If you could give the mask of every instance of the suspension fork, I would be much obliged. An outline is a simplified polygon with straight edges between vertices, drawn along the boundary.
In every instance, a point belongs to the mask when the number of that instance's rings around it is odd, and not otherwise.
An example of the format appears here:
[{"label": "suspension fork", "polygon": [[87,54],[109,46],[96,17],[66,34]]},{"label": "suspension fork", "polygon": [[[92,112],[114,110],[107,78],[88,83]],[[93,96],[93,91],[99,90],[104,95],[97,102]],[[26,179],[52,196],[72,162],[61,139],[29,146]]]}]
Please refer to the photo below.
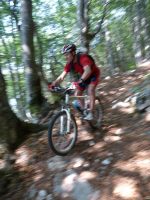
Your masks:
[{"label": "suspension fork", "polygon": [[[67,117],[67,129],[66,133],[70,133],[70,128],[71,120],[71,116],[70,109],[69,108],[65,109],[63,107],[62,111],[66,113]],[[63,133],[64,127],[64,123],[63,122],[64,118],[65,117],[61,116],[60,123],[60,133],[64,134]]]}]

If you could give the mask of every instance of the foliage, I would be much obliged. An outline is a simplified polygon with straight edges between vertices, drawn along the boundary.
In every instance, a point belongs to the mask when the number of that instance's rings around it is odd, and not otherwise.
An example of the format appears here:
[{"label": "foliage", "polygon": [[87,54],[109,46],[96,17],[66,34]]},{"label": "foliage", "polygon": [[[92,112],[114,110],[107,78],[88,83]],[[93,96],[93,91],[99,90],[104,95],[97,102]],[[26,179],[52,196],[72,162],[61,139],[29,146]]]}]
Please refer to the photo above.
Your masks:
[{"label": "foliage", "polygon": [[[51,1],[47,0],[32,0],[33,10],[33,19],[35,27],[34,38],[35,56],[35,60],[38,65],[41,66],[40,70],[42,70],[47,80],[53,80],[62,70],[65,62],[63,57],[61,54],[61,49],[64,43],[75,43],[80,46],[80,42],[77,12],[78,14],[78,0],[70,0],[66,1],[62,0],[55,0]],[[25,84],[24,69],[22,59],[22,54],[21,39],[19,29],[21,24],[20,13],[20,1],[16,0],[0,0],[0,37],[1,35],[0,44],[0,60],[7,85],[7,92],[10,99],[19,97],[20,102],[24,107],[25,103]],[[134,6],[136,2],[135,0],[129,0],[123,1],[115,0],[110,2],[106,17],[108,21],[108,27],[111,35],[113,54],[116,68],[122,66],[121,61],[125,63],[122,69],[127,70],[132,68],[135,66],[134,51],[133,46],[134,42],[133,31],[133,21],[130,17],[129,12]],[[107,65],[106,48],[106,43],[104,33],[104,25],[102,31],[95,36],[91,43],[91,54],[93,54],[99,64],[103,66]],[[101,19],[103,10],[103,0],[98,1],[96,0],[89,0],[89,9],[88,13],[92,33],[95,29],[97,24]],[[148,14],[150,10],[149,0],[146,3],[146,10],[148,21],[150,21],[150,18]],[[119,55],[121,51],[124,55],[124,60],[122,61]],[[150,24],[148,24],[149,28]]]}]

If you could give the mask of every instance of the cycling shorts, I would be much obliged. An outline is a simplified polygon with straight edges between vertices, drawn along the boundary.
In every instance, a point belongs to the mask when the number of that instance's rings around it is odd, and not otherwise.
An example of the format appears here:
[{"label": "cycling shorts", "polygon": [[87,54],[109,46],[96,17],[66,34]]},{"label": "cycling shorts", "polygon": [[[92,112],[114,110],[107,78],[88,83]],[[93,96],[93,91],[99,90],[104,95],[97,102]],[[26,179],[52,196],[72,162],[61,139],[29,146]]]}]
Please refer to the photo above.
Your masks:
[{"label": "cycling shorts", "polygon": [[93,75],[92,74],[89,78],[82,82],[76,85],[77,89],[81,91],[84,91],[88,86],[88,85],[92,84],[96,86],[99,82],[99,76]]}]

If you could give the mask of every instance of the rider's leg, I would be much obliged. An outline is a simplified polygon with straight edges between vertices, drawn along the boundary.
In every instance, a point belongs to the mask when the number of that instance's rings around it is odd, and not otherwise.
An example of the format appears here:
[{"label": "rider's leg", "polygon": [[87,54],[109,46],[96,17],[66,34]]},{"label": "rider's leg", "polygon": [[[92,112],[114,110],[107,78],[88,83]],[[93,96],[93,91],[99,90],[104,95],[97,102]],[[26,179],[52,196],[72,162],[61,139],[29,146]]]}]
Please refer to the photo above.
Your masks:
[{"label": "rider's leg", "polygon": [[88,89],[88,95],[90,100],[90,104],[89,109],[92,113],[94,109],[95,99],[95,93],[96,85],[92,84],[89,84]]},{"label": "rider's leg", "polygon": [[93,113],[95,101],[95,91],[96,85],[92,84],[89,84],[88,88],[88,92],[89,100],[90,101],[88,113],[86,117],[84,119],[88,120],[92,120],[93,118]]},{"label": "rider's leg", "polygon": [[[75,92],[75,96],[82,96],[83,93],[84,92],[76,88]],[[84,107],[84,100],[80,98],[77,100],[80,102],[81,108],[82,110]]]}]

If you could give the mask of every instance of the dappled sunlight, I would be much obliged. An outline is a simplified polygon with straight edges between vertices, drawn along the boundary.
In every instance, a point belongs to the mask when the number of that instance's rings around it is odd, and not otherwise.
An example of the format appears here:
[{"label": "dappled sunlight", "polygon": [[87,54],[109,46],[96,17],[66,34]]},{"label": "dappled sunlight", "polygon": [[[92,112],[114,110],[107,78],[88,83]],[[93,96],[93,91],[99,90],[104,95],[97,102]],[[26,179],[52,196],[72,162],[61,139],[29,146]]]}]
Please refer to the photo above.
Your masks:
[{"label": "dappled sunlight", "polygon": [[127,114],[133,114],[135,112],[135,108],[133,107],[130,107],[126,108],[119,108],[119,111]]},{"label": "dappled sunlight", "polygon": [[97,142],[93,147],[93,148],[95,151],[99,151],[99,149],[103,149],[105,147],[106,143],[104,142]]},{"label": "dappled sunlight", "polygon": [[108,92],[104,91],[101,91],[101,94],[104,96],[108,95]]},{"label": "dappled sunlight", "polygon": [[139,79],[143,79],[145,75],[139,75],[138,77]]},{"label": "dappled sunlight", "polygon": [[150,175],[150,150],[142,150],[144,151],[140,151],[136,153],[136,158],[135,156],[134,162],[138,169],[144,177],[145,175],[148,176]]},{"label": "dappled sunlight", "polygon": [[130,159],[126,160],[127,161],[121,160],[117,161],[114,165],[115,168],[125,171],[127,170],[134,173],[134,172],[139,173],[139,175],[143,176],[147,176],[147,178],[150,174],[150,151],[142,150],[141,151],[135,152],[135,156]]},{"label": "dappled sunlight", "polygon": [[142,63],[140,63],[140,66],[145,67],[150,66],[150,61],[146,61]]},{"label": "dappled sunlight", "polygon": [[83,166],[85,162],[85,160],[80,157],[76,157],[72,159],[69,165],[69,168],[77,168]]},{"label": "dappled sunlight", "polygon": [[124,170],[124,171],[128,170],[128,172],[134,172],[137,168],[134,160],[131,159],[131,160],[124,161],[120,160],[115,163],[114,166],[116,169]]},{"label": "dappled sunlight", "polygon": [[109,132],[109,133],[117,135],[121,135],[125,133],[125,127],[119,127],[115,126],[117,127],[110,127]]},{"label": "dappled sunlight", "polygon": [[22,167],[26,167],[28,165],[31,158],[32,154],[31,150],[26,146],[25,145],[21,147],[16,151],[17,161],[16,159],[16,164]]},{"label": "dappled sunlight", "polygon": [[86,127],[82,125],[83,126],[79,126],[79,130],[78,141],[82,141],[89,140],[93,139],[93,132],[84,128]]},{"label": "dappled sunlight", "polygon": [[131,114],[135,112],[135,107],[133,106],[128,102],[123,102],[122,101],[115,103],[112,107],[112,109],[119,109],[117,110],[123,113],[130,114]]},{"label": "dappled sunlight", "polygon": [[112,102],[116,104],[113,105],[112,107],[113,109],[120,108],[126,108],[130,107],[130,103],[129,102],[125,102],[119,101],[121,102],[116,102],[118,103]]},{"label": "dappled sunlight", "polygon": [[121,91],[125,91],[127,89],[123,87],[122,87],[117,90]]},{"label": "dappled sunlight", "polygon": [[34,155],[31,149],[28,147],[24,145],[20,147],[16,152],[16,154],[17,158],[15,163],[18,168],[19,166],[19,171],[29,172],[33,171],[34,175],[33,177],[33,181],[36,182],[43,178],[43,173],[42,169],[39,168],[37,164],[34,168],[33,166],[31,167],[33,161],[33,157]]},{"label": "dappled sunlight", "polygon": [[106,136],[104,140],[107,142],[111,142],[120,141],[121,139],[121,137],[119,136]]},{"label": "dappled sunlight", "polygon": [[66,191],[67,192],[71,192],[73,190],[76,179],[77,181],[78,175],[76,173],[72,173],[74,174],[71,174],[64,178],[61,185],[62,189]]},{"label": "dappled sunlight", "polygon": [[150,150],[142,150],[136,153],[137,158],[138,156],[142,158],[146,158],[144,157],[150,158]]},{"label": "dappled sunlight", "polygon": [[129,82],[129,81],[130,80],[126,79],[121,81],[125,84]]},{"label": "dappled sunlight", "polygon": [[6,162],[2,159],[0,159],[0,170],[5,168],[6,166]]},{"label": "dappled sunlight", "polygon": [[116,90],[113,90],[108,93],[111,95],[116,94]]},{"label": "dappled sunlight", "polygon": [[81,172],[79,177],[82,179],[88,180],[93,179],[95,179],[98,175],[98,173],[94,172],[86,171],[82,171],[84,172]]},{"label": "dappled sunlight", "polygon": [[142,175],[146,175],[144,174],[148,175],[146,176],[150,175],[150,158],[144,159],[142,159],[138,158],[135,162],[136,165],[140,171],[143,170],[144,170]]},{"label": "dappled sunlight", "polygon": [[116,197],[116,199],[120,197],[126,200],[127,199],[133,199],[141,197],[139,195],[137,186],[138,182],[135,180],[131,178],[123,177],[116,177],[115,181],[114,182],[114,186],[113,193]]},{"label": "dappled sunlight", "polygon": [[35,171],[35,176],[33,178],[34,182],[36,182],[42,179],[44,176],[42,169],[39,169]]},{"label": "dappled sunlight", "polygon": [[146,122],[150,122],[150,112],[148,113],[146,113],[144,118]]}]

